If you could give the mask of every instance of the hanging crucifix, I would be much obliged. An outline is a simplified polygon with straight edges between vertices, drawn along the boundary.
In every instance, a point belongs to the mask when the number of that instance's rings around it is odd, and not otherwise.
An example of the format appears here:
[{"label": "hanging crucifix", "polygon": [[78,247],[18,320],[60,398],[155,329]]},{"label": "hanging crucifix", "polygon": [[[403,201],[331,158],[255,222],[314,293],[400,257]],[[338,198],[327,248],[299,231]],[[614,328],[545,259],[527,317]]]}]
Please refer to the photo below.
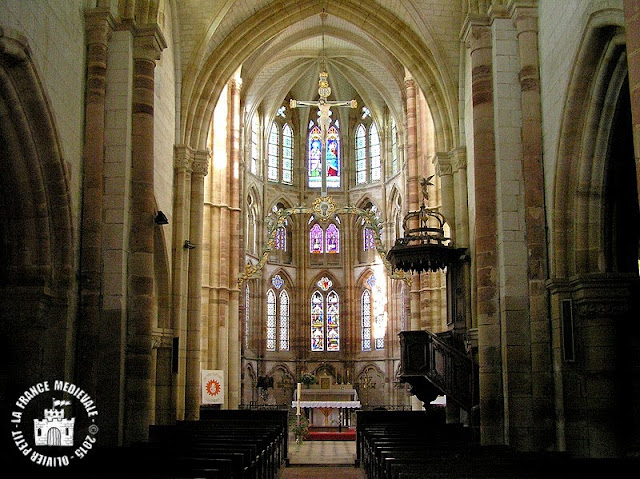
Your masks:
[{"label": "hanging crucifix", "polygon": [[331,120],[331,106],[348,106],[352,108],[357,108],[357,100],[343,101],[329,101],[328,98],[331,93],[331,89],[328,82],[328,73],[322,70],[319,75],[319,85],[318,92],[320,97],[318,101],[290,100],[290,108],[295,108],[303,106],[317,106],[319,110],[318,114],[319,116],[318,122],[321,129],[321,163],[322,179],[321,196],[327,196],[327,177],[328,173],[327,164],[327,134]]}]

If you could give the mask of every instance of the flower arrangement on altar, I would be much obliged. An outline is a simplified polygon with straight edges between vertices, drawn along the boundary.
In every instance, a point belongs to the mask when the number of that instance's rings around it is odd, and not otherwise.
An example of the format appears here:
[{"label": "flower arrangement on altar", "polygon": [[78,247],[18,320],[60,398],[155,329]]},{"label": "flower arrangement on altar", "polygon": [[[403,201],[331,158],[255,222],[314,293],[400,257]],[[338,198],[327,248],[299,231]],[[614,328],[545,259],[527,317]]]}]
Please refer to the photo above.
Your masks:
[{"label": "flower arrangement on altar", "polygon": [[290,430],[295,436],[296,443],[301,444],[309,435],[309,420],[303,415],[297,415],[290,423]]},{"label": "flower arrangement on altar", "polygon": [[305,385],[306,386],[308,386],[317,382],[316,376],[310,373],[309,373],[304,372],[301,376],[299,380],[299,382]]}]

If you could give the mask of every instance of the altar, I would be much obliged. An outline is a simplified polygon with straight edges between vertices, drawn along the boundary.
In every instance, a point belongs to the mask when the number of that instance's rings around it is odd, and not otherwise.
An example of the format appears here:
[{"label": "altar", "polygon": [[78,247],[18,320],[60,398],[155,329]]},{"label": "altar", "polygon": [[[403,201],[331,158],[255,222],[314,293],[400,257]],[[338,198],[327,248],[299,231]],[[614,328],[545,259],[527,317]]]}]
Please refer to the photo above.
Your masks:
[{"label": "altar", "polygon": [[304,409],[304,415],[308,417],[310,427],[346,427],[350,426],[351,420],[351,411],[361,408],[361,404],[358,399],[356,391],[351,384],[346,384],[338,385],[334,384],[327,387],[319,387],[315,385],[306,389],[299,389],[300,393],[300,397],[298,399],[298,391],[295,391],[292,406],[294,408]]}]

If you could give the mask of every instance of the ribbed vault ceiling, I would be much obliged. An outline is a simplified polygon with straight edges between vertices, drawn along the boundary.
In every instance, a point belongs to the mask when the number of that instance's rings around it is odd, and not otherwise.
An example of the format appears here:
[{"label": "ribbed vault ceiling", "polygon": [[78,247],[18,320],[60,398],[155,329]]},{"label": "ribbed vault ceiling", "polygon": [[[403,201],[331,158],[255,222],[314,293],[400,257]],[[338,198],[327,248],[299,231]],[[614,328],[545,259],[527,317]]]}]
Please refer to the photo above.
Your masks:
[{"label": "ribbed vault ceiling", "polygon": [[352,24],[328,14],[324,20],[317,15],[292,25],[273,38],[263,49],[255,52],[242,67],[243,87],[243,96],[247,110],[251,112],[262,102],[267,115],[273,114],[289,91],[298,100],[318,100],[318,76],[321,68],[325,68],[329,74],[329,81],[332,91],[331,100],[358,100],[359,105],[366,105],[376,115],[381,115],[384,105],[388,105],[394,115],[400,115],[402,111],[402,84],[405,70],[377,41]]}]

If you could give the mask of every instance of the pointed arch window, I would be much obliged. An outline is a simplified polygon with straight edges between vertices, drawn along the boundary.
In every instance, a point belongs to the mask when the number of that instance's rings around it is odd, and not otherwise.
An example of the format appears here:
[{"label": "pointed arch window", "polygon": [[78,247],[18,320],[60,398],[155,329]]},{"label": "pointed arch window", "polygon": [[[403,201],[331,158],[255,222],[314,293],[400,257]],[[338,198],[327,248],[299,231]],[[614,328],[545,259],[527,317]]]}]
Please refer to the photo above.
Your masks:
[{"label": "pointed arch window", "polygon": [[266,351],[276,351],[276,296],[273,290],[270,288],[267,292],[267,313],[266,336]]},{"label": "pointed arch window", "polygon": [[251,155],[250,172],[255,175],[258,171],[259,151],[259,143],[260,145],[259,132],[260,120],[258,115],[259,114],[255,113],[252,118],[251,133]]},{"label": "pointed arch window", "polygon": [[282,150],[282,183],[292,185],[293,159],[293,131],[288,123],[283,126],[282,133],[282,140],[283,145]]},{"label": "pointed arch window", "polygon": [[272,279],[271,283],[273,287],[267,291],[267,313],[266,336],[266,351],[289,351],[289,330],[290,320],[289,297],[288,292],[284,288],[284,281],[278,273]]},{"label": "pointed arch window", "polygon": [[324,253],[324,233],[320,225],[316,223],[311,229],[309,235],[309,249],[310,253]]},{"label": "pointed arch window", "polygon": [[355,184],[359,185],[376,182],[381,180],[381,146],[380,139],[377,127],[375,123],[369,119],[370,123],[361,122],[356,128],[355,137]]},{"label": "pointed arch window", "polygon": [[250,294],[249,285],[246,285],[245,290],[245,303],[244,332],[245,348],[249,348],[249,337],[250,315]]},{"label": "pointed arch window", "polygon": [[327,153],[326,157],[327,165],[327,187],[340,188],[340,144],[338,128],[334,125],[329,128],[327,136]]},{"label": "pointed arch window", "polygon": [[391,150],[391,164],[392,174],[398,173],[398,166],[397,143],[397,129],[396,124],[394,119],[392,117],[391,132],[391,141],[392,145]]},{"label": "pointed arch window", "polygon": [[267,179],[272,182],[278,182],[279,180],[278,170],[279,162],[279,151],[280,147],[279,128],[277,123],[273,121],[270,131],[268,145],[268,162]]},{"label": "pointed arch window", "polygon": [[372,123],[369,130],[369,154],[370,166],[371,182],[378,182],[381,178],[381,164],[380,141],[378,130],[375,123]]},{"label": "pointed arch window", "polygon": [[340,337],[340,301],[338,293],[332,289],[333,282],[328,277],[324,277],[315,284],[319,289],[313,292],[311,298],[311,351],[339,351]]},{"label": "pointed arch window", "polygon": [[321,163],[322,159],[322,139],[320,127],[312,123],[312,127],[310,129],[308,137],[309,144],[308,163],[308,186],[312,188],[320,188],[322,185],[322,167]]},{"label": "pointed arch window", "polygon": [[326,247],[325,249],[327,253],[340,253],[340,235],[338,227],[332,223],[327,227],[326,234]]},{"label": "pointed arch window", "polygon": [[280,336],[279,340],[280,344],[280,351],[289,351],[289,296],[285,289],[280,294],[279,302],[280,310],[279,314],[280,318]]},{"label": "pointed arch window", "polygon": [[311,121],[309,126],[308,137],[308,186],[311,188],[320,188],[322,185],[323,168],[322,161],[322,147],[326,148],[326,183],[328,188],[340,188],[341,166],[340,134],[338,121],[334,121],[329,127],[327,131],[326,144],[322,146],[322,131],[318,125]]},{"label": "pointed arch window", "polygon": [[315,291],[312,295],[311,300],[311,351],[324,351],[324,303],[323,296],[319,291]]},{"label": "pointed arch window", "polygon": [[362,294],[361,299],[361,347],[362,351],[371,351],[371,293],[369,289],[365,289]]},{"label": "pointed arch window", "polygon": [[367,180],[366,169],[366,163],[367,165],[366,156],[367,151],[366,144],[366,131],[363,124],[359,124],[356,130],[355,141],[356,149],[355,147],[356,169],[356,185],[365,184]]}]

